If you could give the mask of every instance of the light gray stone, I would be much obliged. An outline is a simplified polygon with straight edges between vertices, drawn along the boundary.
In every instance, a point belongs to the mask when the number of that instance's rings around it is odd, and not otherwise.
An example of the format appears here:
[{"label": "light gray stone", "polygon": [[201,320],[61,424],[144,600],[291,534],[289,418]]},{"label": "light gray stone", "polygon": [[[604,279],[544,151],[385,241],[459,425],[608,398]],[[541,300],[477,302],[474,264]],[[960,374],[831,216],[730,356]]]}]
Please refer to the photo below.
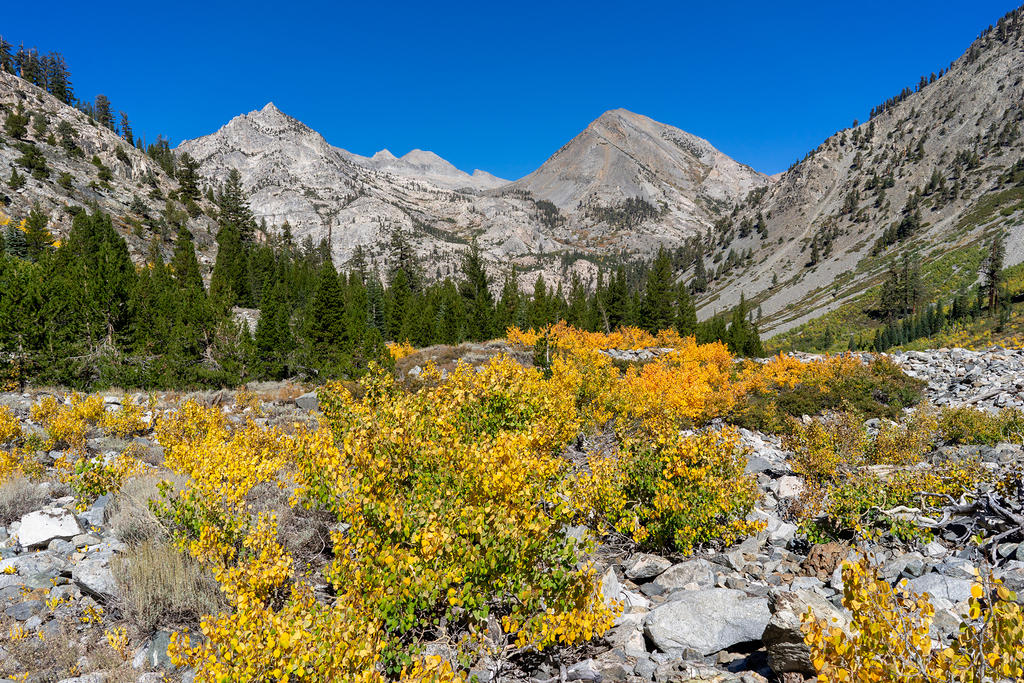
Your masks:
[{"label": "light gray stone", "polygon": [[625,573],[626,578],[635,581],[640,582],[652,579],[660,575],[672,565],[671,561],[657,555],[645,554],[638,554],[629,563],[626,568]]},{"label": "light gray stone", "polygon": [[88,594],[101,601],[105,602],[117,597],[120,593],[119,587],[110,568],[108,558],[87,558],[72,565],[72,579],[84,593]]},{"label": "light gray stone", "polygon": [[296,398],[294,403],[301,409],[310,412],[318,410],[319,406],[318,398],[316,392],[309,392]]},{"label": "light gray stone", "polygon": [[712,654],[733,645],[760,639],[771,617],[767,599],[750,597],[742,591],[720,588],[682,593],[674,600],[652,610],[645,619],[644,626],[645,635],[660,650],[667,652],[680,652],[686,649],[693,649],[704,655]]},{"label": "light gray stone", "polygon": [[68,540],[82,533],[83,531],[76,517],[68,511],[58,508],[48,508],[26,514],[21,518],[18,533],[18,542],[26,548],[45,546],[55,539]]},{"label": "light gray stone", "polygon": [[715,585],[716,570],[721,568],[705,559],[692,559],[673,565],[655,579],[654,584],[664,592],[687,587],[707,588]]},{"label": "light gray stone", "polygon": [[957,578],[935,573],[929,573],[917,578],[911,579],[908,583],[910,589],[918,593],[927,593],[934,597],[946,599],[953,603],[964,601],[970,597],[971,579]]}]

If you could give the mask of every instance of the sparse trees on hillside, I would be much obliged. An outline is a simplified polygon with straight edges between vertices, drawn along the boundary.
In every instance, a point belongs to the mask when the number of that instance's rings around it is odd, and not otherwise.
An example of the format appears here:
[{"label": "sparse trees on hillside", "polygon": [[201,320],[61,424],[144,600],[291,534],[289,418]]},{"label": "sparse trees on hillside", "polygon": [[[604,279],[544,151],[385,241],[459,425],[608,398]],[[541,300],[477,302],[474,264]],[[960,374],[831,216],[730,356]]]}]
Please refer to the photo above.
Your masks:
[{"label": "sparse trees on hillside", "polygon": [[981,290],[986,298],[989,315],[996,316],[1001,297],[1001,289],[1003,278],[1003,266],[1005,255],[1005,236],[1001,232],[992,239],[989,245],[989,253],[983,264],[983,281]]},{"label": "sparse trees on hillside", "polygon": [[104,95],[100,94],[95,97],[94,112],[94,118],[100,125],[113,130],[114,126],[114,120],[111,105],[109,99]]}]

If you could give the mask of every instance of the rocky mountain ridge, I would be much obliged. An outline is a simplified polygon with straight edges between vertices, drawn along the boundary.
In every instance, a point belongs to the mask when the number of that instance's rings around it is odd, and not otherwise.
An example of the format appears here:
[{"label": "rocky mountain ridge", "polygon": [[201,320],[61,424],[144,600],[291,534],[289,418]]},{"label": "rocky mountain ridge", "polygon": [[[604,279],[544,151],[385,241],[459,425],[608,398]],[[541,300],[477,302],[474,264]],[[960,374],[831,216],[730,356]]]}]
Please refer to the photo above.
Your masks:
[{"label": "rocky mountain ridge", "polygon": [[[623,109],[607,111],[525,178],[509,182],[479,170],[467,174],[432,152],[414,150],[399,158],[384,149],[369,158],[336,147],[273,105],[236,117],[215,133],[181,143],[175,151],[196,157],[206,186],[222,183],[231,169],[240,171],[255,213],[273,228],[287,221],[297,239],[329,240],[336,264],[343,268],[360,245],[374,267],[387,270],[392,235],[404,231],[433,279],[453,275],[470,240],[477,239],[497,284],[508,267],[517,266],[524,290],[542,273],[550,284],[563,283],[574,273],[593,284],[598,271],[630,258],[648,258],[662,245],[675,249],[679,278],[694,278],[694,257],[700,253],[711,280],[696,301],[701,319],[731,309],[743,296],[759,311],[761,333],[781,333],[829,311],[852,307],[851,321],[862,327],[877,324],[868,311],[886,274],[905,254],[920,263],[930,296],[947,296],[974,281],[982,244],[1000,231],[1009,235],[1006,266],[1024,260],[1024,203],[1024,191],[1009,171],[1024,158],[1024,33],[1020,9],[999,21],[946,69],[877,109],[870,120],[834,134],[785,173],[767,177],[725,156],[705,140]],[[50,216],[56,238],[67,232],[75,207],[95,206],[112,214],[140,262],[156,236],[167,251],[178,223],[188,224],[207,270],[214,259],[215,210],[184,212],[174,177],[151,158],[40,89],[5,73],[0,76],[0,104],[7,112],[20,104],[52,120],[48,130],[0,145],[0,165],[22,168],[20,143],[31,142],[48,166],[16,191],[4,191],[7,214],[24,217],[37,202]],[[53,135],[59,121],[66,121],[81,139],[73,155]]]},{"label": "rocky mountain ridge", "polygon": [[385,150],[366,158],[329,145],[319,134],[269,104],[261,110],[240,116],[209,136],[183,142],[177,147],[200,162],[200,172],[212,182],[221,182],[232,168],[239,170],[256,214],[276,226],[287,220],[297,236],[328,239],[339,264],[350,258],[358,244],[380,268],[387,262],[390,234],[403,230],[440,277],[454,272],[460,253],[472,238],[478,238],[486,258],[501,267],[513,262],[523,272],[523,284],[530,284],[539,270],[549,281],[560,282],[575,270],[590,281],[610,254],[627,253],[648,256],[660,245],[674,246],[710,228],[720,212],[755,188],[768,185],[768,178],[726,157],[701,138],[622,109],[605,113],[531,175],[511,184],[480,171],[467,175],[433,153],[415,150],[398,159]]},{"label": "rocky mountain ridge", "polygon": [[[165,257],[170,255],[170,239],[184,222],[192,233],[201,263],[212,269],[215,255],[215,222],[202,212],[190,216],[176,200],[178,181],[151,157],[119,137],[114,131],[96,124],[84,113],[64,104],[45,91],[0,69],[0,107],[5,114],[22,108],[31,121],[21,139],[4,136],[0,145],[0,165],[5,183],[0,189],[1,211],[16,222],[36,207],[49,216],[49,232],[58,240],[67,235],[75,211],[99,209],[111,215],[119,231],[124,236],[135,259],[144,260],[155,236],[165,243]],[[15,169],[25,180],[24,186],[16,189],[9,186],[10,177]],[[24,144],[33,150],[34,168],[29,170],[21,161],[26,155]]]},{"label": "rocky mountain ridge", "polygon": [[[1024,222],[1024,194],[1005,178],[1006,172],[1024,157],[1024,76],[1024,12],[1016,10],[987,31],[945,70],[922,79],[915,91],[907,91],[876,111],[872,119],[832,135],[760,194],[755,194],[718,236],[712,252],[749,252],[748,262],[713,283],[702,303],[702,315],[734,305],[742,292],[765,314],[761,329],[779,332],[856,300],[879,284],[892,263],[906,253],[920,261],[925,270],[943,257],[957,263],[935,273],[935,289],[941,292],[969,251],[999,231],[1007,235],[1007,266],[1024,260],[1024,233],[1015,227]],[[896,231],[902,225],[899,239],[885,238],[886,230]]]}]

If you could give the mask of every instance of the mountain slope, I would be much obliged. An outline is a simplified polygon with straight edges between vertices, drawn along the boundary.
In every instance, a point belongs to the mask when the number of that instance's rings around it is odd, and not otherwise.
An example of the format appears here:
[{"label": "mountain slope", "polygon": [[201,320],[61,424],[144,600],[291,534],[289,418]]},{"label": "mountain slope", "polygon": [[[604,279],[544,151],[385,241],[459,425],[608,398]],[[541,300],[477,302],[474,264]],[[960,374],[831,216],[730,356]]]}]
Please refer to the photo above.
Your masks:
[{"label": "mountain slope", "polygon": [[[119,230],[125,237],[135,260],[143,261],[155,237],[166,257],[170,254],[178,223],[184,222],[193,234],[200,261],[212,267],[214,255],[214,222],[204,214],[190,216],[176,200],[178,184],[154,159],[128,143],[111,130],[96,124],[88,116],[24,80],[0,70],[0,106],[4,118],[20,106],[32,121],[21,140],[4,131],[0,132],[0,166],[3,170],[0,196],[5,214],[14,219],[24,218],[35,207],[50,217],[49,231],[57,240],[67,235],[75,211],[96,208],[111,214]],[[7,183],[15,170],[26,179],[23,187],[14,190]],[[35,174],[25,164],[25,149],[30,149],[33,158],[40,160]]]},{"label": "mountain slope", "polygon": [[727,157],[704,140],[678,129],[623,109],[617,109],[605,113],[550,158],[539,169],[513,184],[567,211],[589,204],[608,206],[633,198],[641,198],[656,206],[665,204],[674,212],[698,211],[701,204],[729,205],[755,188],[767,185],[769,180],[762,174]]},{"label": "mountain slope", "polygon": [[[1002,177],[1006,169],[1024,157],[1024,108],[1024,23],[1017,12],[978,40],[938,78],[923,80],[921,87],[864,123],[831,136],[753,201],[706,247],[710,253],[727,249],[737,253],[751,252],[746,264],[714,282],[701,303],[703,316],[736,304],[742,292],[762,308],[764,331],[781,332],[860,297],[879,282],[893,261],[910,252],[927,267],[941,257],[956,265],[956,254],[976,247],[991,231],[1021,224],[1021,208]],[[1009,229],[1008,265],[1024,260],[1024,233]],[[903,239],[892,239],[901,223]]]},{"label": "mountain slope", "polygon": [[236,118],[211,135],[182,143],[177,149],[199,160],[201,173],[213,182],[222,182],[232,168],[239,170],[256,214],[276,226],[288,220],[297,236],[329,240],[337,262],[343,265],[360,245],[377,268],[386,267],[391,233],[403,229],[437,278],[454,272],[467,243],[476,236],[487,259],[499,267],[516,264],[526,286],[540,271],[551,282],[563,282],[572,271],[591,281],[596,275],[597,263],[613,252],[649,256],[661,245],[676,246],[711,227],[720,212],[754,188],[768,185],[768,178],[729,159],[705,142],[674,128],[622,110],[606,113],[544,164],[537,172],[511,184],[478,170],[468,175],[433,153],[415,150],[398,159],[385,150],[366,158],[329,145],[319,134],[272,106]]}]

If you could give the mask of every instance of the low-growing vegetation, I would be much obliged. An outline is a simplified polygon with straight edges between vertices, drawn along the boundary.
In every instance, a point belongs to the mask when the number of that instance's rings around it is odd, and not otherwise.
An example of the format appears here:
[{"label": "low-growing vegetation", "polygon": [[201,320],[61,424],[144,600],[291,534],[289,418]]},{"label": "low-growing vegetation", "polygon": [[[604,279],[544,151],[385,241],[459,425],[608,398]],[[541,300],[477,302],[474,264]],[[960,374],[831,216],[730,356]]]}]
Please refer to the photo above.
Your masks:
[{"label": "low-growing vegetation", "polygon": [[[920,503],[922,494],[958,498],[994,484],[990,471],[971,458],[934,460],[936,444],[992,443],[1016,437],[1017,414],[917,407],[923,387],[882,357],[867,363],[852,355],[810,360],[781,356],[765,361],[739,361],[722,343],[700,344],[671,330],[654,335],[631,327],[601,335],[562,325],[508,333],[519,359],[499,354],[475,368],[461,362],[445,375],[427,362],[412,384],[385,367],[374,367],[358,382],[333,382],[320,388],[317,420],[299,424],[271,422],[258,395],[242,390],[221,404],[188,400],[167,411],[125,397],[114,402],[95,395],[43,396],[31,409],[32,428],[23,428],[12,413],[0,411],[0,438],[4,438],[4,486],[27,492],[42,475],[39,454],[58,448],[68,455],[49,466],[83,509],[107,493],[113,497],[105,519],[126,546],[111,566],[125,596],[117,606],[121,621],[104,622],[103,649],[113,668],[132,644],[157,629],[174,630],[168,651],[173,664],[194,670],[198,681],[249,680],[466,681],[479,661],[492,662],[491,671],[513,672],[539,657],[584,650],[612,626],[624,604],[603,595],[593,554],[599,544],[677,555],[726,548],[766,529],[754,511],[761,494],[737,423],[783,436],[792,469],[807,486],[790,510],[810,541],[865,539],[878,530],[906,543],[926,538],[927,532],[892,509]],[[136,444],[100,456],[88,445],[104,434],[106,443],[122,443],[141,433],[155,437],[164,455],[155,468]],[[834,635],[811,624],[809,639],[824,672],[850,668],[825,642]],[[607,349],[654,350],[643,362],[615,361]],[[527,360],[542,343],[544,364],[532,368]]]}]

